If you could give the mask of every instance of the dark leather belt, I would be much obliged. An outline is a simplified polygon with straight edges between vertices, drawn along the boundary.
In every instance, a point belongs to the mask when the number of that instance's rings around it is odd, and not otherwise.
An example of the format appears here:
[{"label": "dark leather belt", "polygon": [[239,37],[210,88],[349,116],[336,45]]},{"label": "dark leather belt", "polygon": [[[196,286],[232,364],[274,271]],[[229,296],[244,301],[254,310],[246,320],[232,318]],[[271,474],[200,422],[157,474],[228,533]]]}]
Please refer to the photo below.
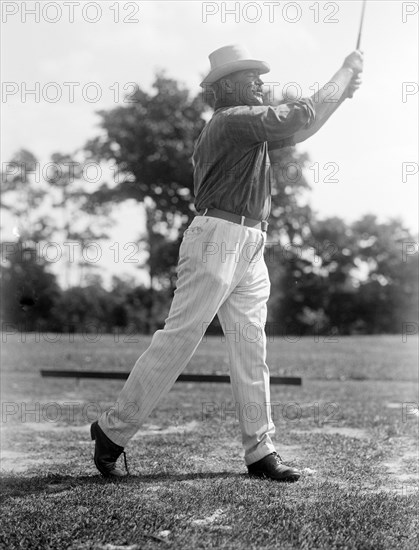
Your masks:
[{"label": "dark leather belt", "polygon": [[233,222],[242,225],[249,227],[255,228],[265,232],[267,231],[268,223],[267,221],[260,221],[226,211],[214,208],[200,210],[198,214],[204,216],[209,216],[218,218]]}]

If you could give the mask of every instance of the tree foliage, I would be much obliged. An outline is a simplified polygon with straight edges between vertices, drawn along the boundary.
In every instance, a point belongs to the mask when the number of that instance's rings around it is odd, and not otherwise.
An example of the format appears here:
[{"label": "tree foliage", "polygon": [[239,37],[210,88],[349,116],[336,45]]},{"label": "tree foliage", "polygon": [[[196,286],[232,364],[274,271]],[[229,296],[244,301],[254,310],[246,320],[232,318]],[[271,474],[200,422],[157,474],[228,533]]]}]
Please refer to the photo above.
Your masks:
[{"label": "tree foliage", "polygon": [[7,265],[1,265],[1,290],[2,318],[4,322],[13,324],[15,328],[19,327],[23,331],[32,331],[36,329],[52,328],[52,311],[61,294],[61,290],[54,275],[47,271],[45,262],[40,258],[36,249],[19,241],[11,246],[9,242],[7,248],[2,250],[2,256]]},{"label": "tree foliage", "polygon": [[340,334],[402,332],[404,322],[417,322],[418,308],[418,254],[402,258],[405,244],[415,242],[414,236],[405,228],[399,219],[379,223],[375,216],[367,215],[349,226],[337,217],[323,220],[312,220],[312,237],[303,248],[299,246],[286,250],[278,244],[266,255],[272,286],[272,291],[268,310],[270,322],[275,324],[280,331],[287,333],[307,334],[315,331],[321,333],[336,332]]},{"label": "tree foliage", "polygon": [[150,94],[139,89],[132,98],[132,103],[106,111],[100,111],[102,135],[88,142],[84,150],[96,161],[108,160],[114,163],[114,181],[103,185],[91,198],[91,205],[110,201],[114,203],[132,199],[142,202],[147,198],[151,200],[161,215],[159,220],[171,226],[175,215],[183,215],[185,223],[193,217],[191,205],[193,191],[193,184],[191,159],[195,140],[205,124],[203,116],[206,108],[199,96],[191,99],[188,90],[181,88],[175,80],[167,78],[162,74],[158,74],[153,85],[154,93]]}]

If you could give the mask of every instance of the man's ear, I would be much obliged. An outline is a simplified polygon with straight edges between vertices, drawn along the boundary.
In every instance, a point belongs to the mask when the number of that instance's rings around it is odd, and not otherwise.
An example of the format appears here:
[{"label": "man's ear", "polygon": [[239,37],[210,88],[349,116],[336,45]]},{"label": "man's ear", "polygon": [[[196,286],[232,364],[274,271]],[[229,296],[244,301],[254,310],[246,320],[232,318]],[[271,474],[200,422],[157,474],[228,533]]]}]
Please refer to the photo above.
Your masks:
[{"label": "man's ear", "polygon": [[221,89],[224,94],[233,92],[234,91],[234,87],[233,83],[230,79],[226,78],[223,78],[219,81]]}]

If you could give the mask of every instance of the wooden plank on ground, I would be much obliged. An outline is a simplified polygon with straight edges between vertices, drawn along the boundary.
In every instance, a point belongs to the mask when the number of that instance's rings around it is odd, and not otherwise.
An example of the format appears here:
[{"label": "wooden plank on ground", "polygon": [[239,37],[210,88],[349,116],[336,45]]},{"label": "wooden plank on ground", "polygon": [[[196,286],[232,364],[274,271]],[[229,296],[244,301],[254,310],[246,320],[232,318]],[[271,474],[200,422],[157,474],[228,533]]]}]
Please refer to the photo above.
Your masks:
[{"label": "wooden plank on ground", "polygon": [[[97,371],[75,370],[50,370],[42,369],[40,372],[42,377],[56,377],[67,378],[71,377],[78,378],[111,379],[120,379],[124,380],[128,378],[129,374],[128,372],[113,371]],[[230,375],[202,374],[187,373],[189,374],[182,374],[177,378],[176,382],[196,382],[200,383],[204,382],[221,383],[230,383]],[[302,377],[279,376],[270,376],[270,383],[274,385],[302,385]]]}]

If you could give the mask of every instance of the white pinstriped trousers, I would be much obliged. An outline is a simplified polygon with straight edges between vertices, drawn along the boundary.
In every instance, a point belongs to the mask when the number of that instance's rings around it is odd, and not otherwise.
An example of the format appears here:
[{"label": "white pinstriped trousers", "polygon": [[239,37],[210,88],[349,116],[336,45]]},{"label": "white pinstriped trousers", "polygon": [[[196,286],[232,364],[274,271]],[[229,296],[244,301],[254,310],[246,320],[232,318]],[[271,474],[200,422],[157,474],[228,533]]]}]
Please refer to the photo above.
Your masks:
[{"label": "white pinstriped trousers", "polygon": [[269,369],[266,363],[266,338],[264,330],[270,286],[268,273],[263,254],[267,234],[259,230],[209,216],[196,216],[184,234],[179,253],[177,285],[169,314],[163,329],[156,331],[149,347],[138,359],[114,406],[100,416],[99,425],[108,437],[124,448],[158,402],[170,389],[195,352],[209,324],[217,313],[224,332],[229,353],[231,384],[241,431],[246,466],[257,461],[275,450],[270,436],[275,432],[270,407]]}]

